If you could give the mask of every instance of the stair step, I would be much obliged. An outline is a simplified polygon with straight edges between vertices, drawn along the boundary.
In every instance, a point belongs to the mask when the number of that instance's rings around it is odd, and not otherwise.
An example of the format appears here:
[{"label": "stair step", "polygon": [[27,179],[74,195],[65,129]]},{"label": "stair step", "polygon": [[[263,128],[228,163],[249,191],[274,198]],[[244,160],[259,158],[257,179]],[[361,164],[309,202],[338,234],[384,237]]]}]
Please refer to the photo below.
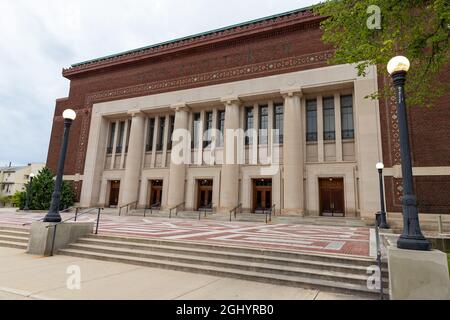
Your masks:
[{"label": "stair step", "polygon": [[0,232],[7,231],[13,231],[29,233],[29,229],[28,228],[20,227],[16,227],[10,226],[0,225]]},{"label": "stair step", "polygon": [[69,249],[106,254],[125,256],[131,256],[139,258],[149,259],[161,261],[166,261],[207,266],[229,268],[257,272],[276,274],[283,274],[293,276],[307,276],[330,280],[338,280],[354,283],[366,283],[367,279],[367,274],[359,274],[344,272],[325,270],[319,270],[310,268],[295,266],[296,267],[288,266],[276,265],[258,262],[249,262],[236,259],[227,259],[199,257],[193,257],[192,255],[167,253],[163,254],[159,253],[150,253],[144,250],[131,250],[113,248],[106,246],[78,244],[68,246]]},{"label": "stair step", "polygon": [[58,250],[58,254],[87,258],[138,265],[182,271],[237,278],[247,280],[265,282],[283,285],[306,288],[322,289],[335,292],[356,293],[368,296],[375,297],[379,292],[369,290],[365,285],[336,281],[303,277],[284,275],[269,273],[249,271],[231,268],[227,268],[199,265],[195,265],[171,261],[163,261],[145,258],[140,258],[132,256],[109,254],[87,252],[83,250],[68,249]]},{"label": "stair step", "polygon": [[3,235],[0,232],[0,241],[14,242],[21,243],[28,243],[28,237],[21,237],[17,236]]},{"label": "stair step", "polygon": [[[332,262],[325,263],[319,260],[315,261],[302,258],[293,259],[252,253],[228,252],[223,252],[215,250],[195,248],[169,246],[162,244],[136,243],[124,241],[100,240],[89,238],[83,238],[70,247],[82,245],[88,248],[91,246],[99,246],[101,250],[103,248],[111,250],[115,249],[127,252],[133,250],[141,251],[147,253],[161,252],[182,255],[202,257],[215,258],[230,260],[237,260],[250,262],[254,262],[284,266],[294,266],[312,267],[323,270],[350,272],[357,274],[367,274],[367,268],[364,266],[357,266],[348,263]],[[387,273],[387,268],[383,268],[383,272]]]},{"label": "stair step", "polygon": [[0,235],[16,236],[23,237],[29,237],[29,231],[25,230],[24,231],[12,230],[0,230]]},{"label": "stair step", "polygon": [[13,248],[26,250],[28,246],[27,245],[27,244],[20,242],[8,241],[0,240],[0,247],[2,247]]},{"label": "stair step", "polygon": [[296,259],[308,259],[312,261],[335,262],[351,264],[361,266],[369,266],[374,264],[375,260],[369,257],[365,257],[342,255],[335,255],[315,253],[305,252],[294,252],[271,249],[248,247],[240,247],[201,242],[189,241],[175,241],[162,239],[152,238],[124,237],[109,235],[91,235],[79,240],[94,239],[100,241],[114,241],[122,243],[124,242],[132,244],[141,244],[170,246],[180,248],[203,249],[224,252],[247,254],[252,254],[263,255],[268,257],[272,257]]}]

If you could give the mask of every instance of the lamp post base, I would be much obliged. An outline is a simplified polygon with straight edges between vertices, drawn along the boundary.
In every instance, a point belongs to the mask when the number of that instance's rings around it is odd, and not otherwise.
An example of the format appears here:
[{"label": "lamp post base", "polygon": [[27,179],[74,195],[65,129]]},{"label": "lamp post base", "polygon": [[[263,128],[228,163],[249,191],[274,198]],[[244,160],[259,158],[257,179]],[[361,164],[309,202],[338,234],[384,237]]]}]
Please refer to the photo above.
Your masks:
[{"label": "lamp post base", "polygon": [[403,236],[402,234],[397,241],[397,247],[401,249],[414,250],[427,251],[431,250],[431,246],[427,239],[423,237],[407,236]]},{"label": "lamp post base", "polygon": [[62,219],[60,215],[55,213],[50,213],[46,215],[43,221],[44,222],[58,223],[62,221]]}]

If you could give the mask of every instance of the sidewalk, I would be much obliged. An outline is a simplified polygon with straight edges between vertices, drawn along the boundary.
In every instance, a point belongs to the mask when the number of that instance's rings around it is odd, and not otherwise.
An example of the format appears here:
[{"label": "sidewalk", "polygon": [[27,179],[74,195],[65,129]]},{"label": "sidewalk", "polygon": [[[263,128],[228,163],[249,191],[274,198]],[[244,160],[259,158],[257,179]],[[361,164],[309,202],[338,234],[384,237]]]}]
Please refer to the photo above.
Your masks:
[{"label": "sidewalk", "polygon": [[[204,299],[243,300],[274,300],[278,299],[299,300],[358,299],[358,297],[330,293],[313,290],[289,287],[211,276],[167,270],[135,266],[131,265],[62,256],[56,256],[47,258],[28,255],[21,250],[4,248],[0,248],[0,300],[48,299],[79,300],[109,299],[114,300],[122,299],[135,300],[200,300]],[[81,272],[81,290],[68,290],[67,282],[71,275],[67,273],[69,266],[77,266]]]}]

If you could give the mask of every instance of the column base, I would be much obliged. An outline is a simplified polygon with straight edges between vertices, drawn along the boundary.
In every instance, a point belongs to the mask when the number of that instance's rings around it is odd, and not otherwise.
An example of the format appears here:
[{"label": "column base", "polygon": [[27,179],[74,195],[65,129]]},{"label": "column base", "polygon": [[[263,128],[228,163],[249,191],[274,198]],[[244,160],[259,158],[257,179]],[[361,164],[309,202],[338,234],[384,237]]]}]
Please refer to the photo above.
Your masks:
[{"label": "column base", "polygon": [[281,209],[281,214],[286,215],[294,215],[304,217],[305,215],[305,211],[302,209],[297,209],[293,208],[295,209]]}]

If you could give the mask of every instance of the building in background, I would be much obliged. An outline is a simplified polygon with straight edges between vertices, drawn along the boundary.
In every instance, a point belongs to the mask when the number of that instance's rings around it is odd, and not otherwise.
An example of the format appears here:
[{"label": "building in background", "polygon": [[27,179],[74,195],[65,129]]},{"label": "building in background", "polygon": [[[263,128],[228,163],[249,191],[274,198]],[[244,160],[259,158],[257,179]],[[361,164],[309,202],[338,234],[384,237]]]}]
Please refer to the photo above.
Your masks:
[{"label": "building in background", "polygon": [[[157,205],[167,209],[182,203],[187,210],[216,210],[224,213],[241,203],[246,212],[257,212],[274,206],[277,212],[314,216],[358,217],[372,220],[379,207],[378,173],[374,165],[381,160],[385,163],[386,200],[388,211],[399,216],[401,211],[401,180],[399,139],[394,97],[383,102],[365,98],[388,83],[388,76],[378,76],[376,65],[370,68],[366,77],[359,77],[353,65],[327,65],[334,49],[322,42],[319,25],[323,18],[313,14],[309,8],[289,12],[73,65],[63,71],[63,76],[70,80],[69,97],[57,100],[47,163],[52,170],[56,169],[63,129],[62,111],[71,107],[78,113],[70,137],[64,180],[73,180],[81,206],[118,206],[136,202],[141,207]],[[450,213],[450,125],[450,109],[447,97],[430,109],[412,107],[409,111],[415,180],[421,213]],[[215,141],[211,159],[212,137],[204,133],[208,128],[223,132],[229,129],[258,130],[254,135],[243,137],[244,159],[240,164],[226,164],[227,143]],[[190,164],[178,164],[171,160],[172,134],[177,128],[189,131],[192,138]],[[271,173],[265,169],[273,145],[280,156],[276,160],[279,170]],[[260,129],[278,129],[279,135],[261,133]]]},{"label": "building in background", "polygon": [[31,173],[37,175],[39,171],[45,167],[45,163],[31,163],[26,166],[14,166],[0,167],[0,197],[6,197],[14,195],[17,192],[25,191],[25,184],[29,182]]}]

